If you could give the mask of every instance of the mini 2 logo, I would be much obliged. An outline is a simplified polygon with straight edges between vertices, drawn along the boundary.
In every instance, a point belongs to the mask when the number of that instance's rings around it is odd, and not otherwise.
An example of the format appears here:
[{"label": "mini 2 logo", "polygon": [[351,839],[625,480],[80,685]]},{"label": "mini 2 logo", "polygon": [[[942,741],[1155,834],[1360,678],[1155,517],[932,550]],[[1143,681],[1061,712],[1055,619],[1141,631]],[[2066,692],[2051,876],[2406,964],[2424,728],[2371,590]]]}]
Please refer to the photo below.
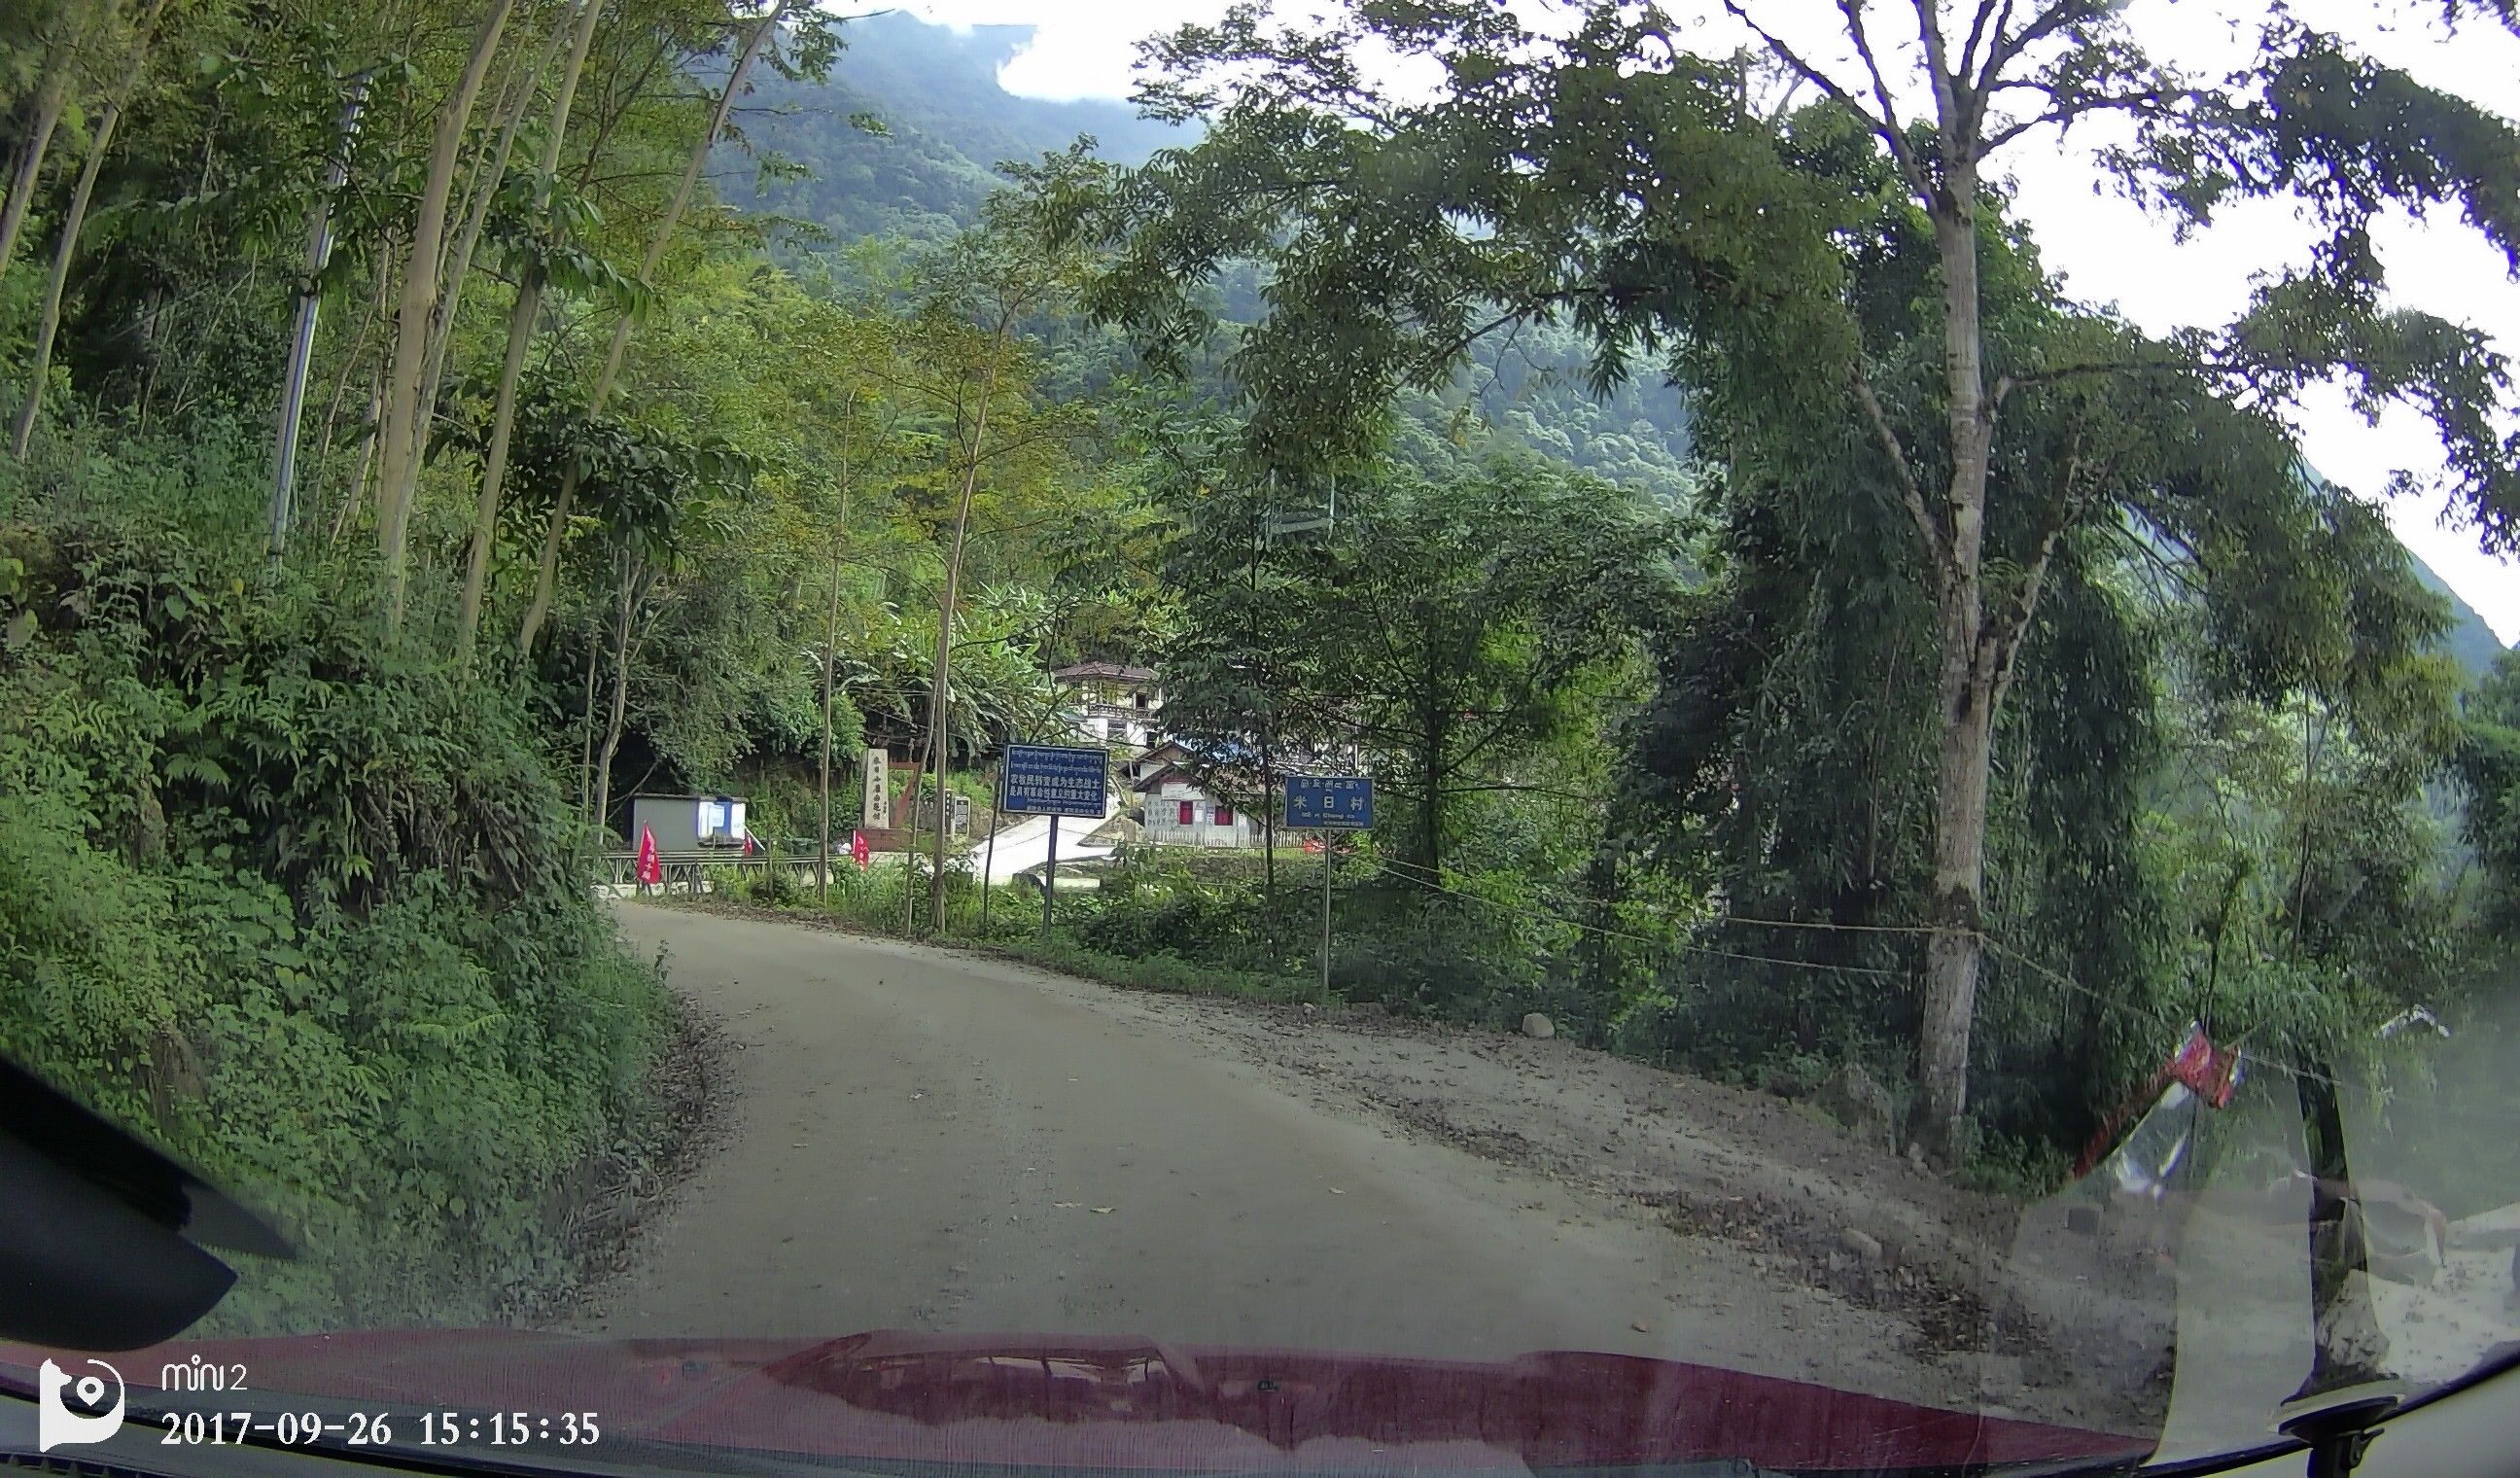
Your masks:
[{"label": "mini 2 logo", "polygon": [[60,1445],[95,1444],[112,1436],[123,1423],[125,1397],[123,1379],[114,1367],[99,1360],[81,1362],[103,1374],[85,1374],[73,1379],[48,1358],[40,1364],[38,1387],[38,1451],[47,1452]]}]

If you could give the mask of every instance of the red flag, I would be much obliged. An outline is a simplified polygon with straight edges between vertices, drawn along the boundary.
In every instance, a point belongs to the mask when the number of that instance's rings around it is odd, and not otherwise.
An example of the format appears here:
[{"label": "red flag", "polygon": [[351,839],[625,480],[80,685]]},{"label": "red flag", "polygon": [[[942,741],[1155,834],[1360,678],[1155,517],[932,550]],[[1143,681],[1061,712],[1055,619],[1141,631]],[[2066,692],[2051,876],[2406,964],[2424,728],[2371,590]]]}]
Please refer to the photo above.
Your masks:
[{"label": "red flag", "polygon": [[755,845],[753,835],[748,829],[744,829],[742,844],[742,855],[749,856],[755,851]]},{"label": "red flag", "polygon": [[871,864],[871,847],[863,830],[853,830],[851,841],[851,856],[858,867],[865,871]]},{"label": "red flag", "polygon": [[660,883],[662,877],[660,858],[652,829],[643,828],[635,868],[635,875],[640,884],[652,886]]}]

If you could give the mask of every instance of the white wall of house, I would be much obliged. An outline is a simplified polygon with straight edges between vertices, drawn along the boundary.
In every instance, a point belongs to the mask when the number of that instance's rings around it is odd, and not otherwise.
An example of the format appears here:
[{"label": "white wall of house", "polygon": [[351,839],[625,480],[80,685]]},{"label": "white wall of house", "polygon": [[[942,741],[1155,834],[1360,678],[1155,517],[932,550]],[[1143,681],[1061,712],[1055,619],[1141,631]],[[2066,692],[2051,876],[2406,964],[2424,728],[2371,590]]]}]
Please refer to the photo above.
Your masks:
[{"label": "white wall of house", "polygon": [[1144,749],[1155,743],[1158,719],[1163,700],[1160,688],[1148,677],[1134,679],[1101,675],[1079,675],[1067,669],[1055,676],[1063,688],[1083,743]]},{"label": "white wall of house", "polygon": [[1138,748],[1148,747],[1153,740],[1153,726],[1144,717],[1113,710],[1090,711],[1078,720],[1079,737],[1088,744],[1097,745],[1110,744]]},{"label": "white wall of house", "polygon": [[1220,802],[1196,785],[1183,779],[1163,781],[1141,796],[1145,810],[1145,835],[1151,844],[1229,848],[1261,846],[1262,836],[1259,818],[1237,808],[1224,807],[1228,820],[1219,822]]}]

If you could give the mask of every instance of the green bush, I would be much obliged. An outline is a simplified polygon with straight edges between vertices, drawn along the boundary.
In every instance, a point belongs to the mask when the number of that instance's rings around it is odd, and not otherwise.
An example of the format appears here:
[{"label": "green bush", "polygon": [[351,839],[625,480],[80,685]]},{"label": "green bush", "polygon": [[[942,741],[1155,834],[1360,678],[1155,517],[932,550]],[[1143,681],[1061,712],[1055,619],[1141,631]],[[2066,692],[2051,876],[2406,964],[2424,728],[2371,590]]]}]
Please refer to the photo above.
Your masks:
[{"label": "green bush", "polygon": [[1963,1187],[2026,1201],[2044,1198],[2060,1188],[2070,1179],[2071,1159],[2063,1149],[2042,1142],[1978,1132],[1968,1137],[1966,1151],[1952,1178]]},{"label": "green bush", "polygon": [[582,837],[544,767],[521,694],[400,653],[341,592],[166,529],[66,521],[0,527],[0,618],[11,638],[0,657],[0,1050],[268,1209],[303,1249],[291,1265],[248,1259],[217,1326],[264,1330],[400,1321],[482,1322],[563,1276],[553,1217],[581,1165],[637,1133],[646,1076],[670,1019],[660,982],[624,954],[588,893]]},{"label": "green bush", "polygon": [[992,946],[996,952],[1049,968],[1127,987],[1174,994],[1234,996],[1274,1001],[1321,1001],[1317,984],[1312,976],[1266,975],[1209,967],[1168,953],[1121,957],[1085,947],[1057,933],[1048,944],[1028,939]]},{"label": "green bush", "polygon": [[802,901],[805,887],[796,874],[786,868],[776,866],[747,873],[744,886],[745,896],[754,902],[777,907],[795,907]]}]

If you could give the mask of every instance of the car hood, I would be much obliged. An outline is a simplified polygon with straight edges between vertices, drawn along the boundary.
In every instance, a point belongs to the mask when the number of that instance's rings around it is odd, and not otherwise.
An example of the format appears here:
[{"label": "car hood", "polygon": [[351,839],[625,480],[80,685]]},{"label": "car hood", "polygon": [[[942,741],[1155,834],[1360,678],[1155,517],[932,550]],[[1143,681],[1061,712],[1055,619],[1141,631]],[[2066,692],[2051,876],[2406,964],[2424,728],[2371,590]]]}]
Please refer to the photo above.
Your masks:
[{"label": "car hood", "polygon": [[[1843,1472],[2142,1458],[2148,1439],[1924,1407],[1771,1376],[1638,1357],[1543,1351],[1490,1364],[1170,1343],[1127,1336],[947,1335],[879,1330],[832,1339],[736,1338],[634,1339],[497,1330],[410,1330],[176,1344],[111,1357],[142,1406],[178,1365],[242,1367],[256,1408],[287,1395],[409,1408],[520,1412],[530,1419],[593,1412],[610,1457],[625,1441],[878,1462],[934,1461],[1065,1471],[1462,1470],[1733,1461],[1768,1469]],[[29,1366],[41,1353],[0,1345],[0,1360]]]}]

